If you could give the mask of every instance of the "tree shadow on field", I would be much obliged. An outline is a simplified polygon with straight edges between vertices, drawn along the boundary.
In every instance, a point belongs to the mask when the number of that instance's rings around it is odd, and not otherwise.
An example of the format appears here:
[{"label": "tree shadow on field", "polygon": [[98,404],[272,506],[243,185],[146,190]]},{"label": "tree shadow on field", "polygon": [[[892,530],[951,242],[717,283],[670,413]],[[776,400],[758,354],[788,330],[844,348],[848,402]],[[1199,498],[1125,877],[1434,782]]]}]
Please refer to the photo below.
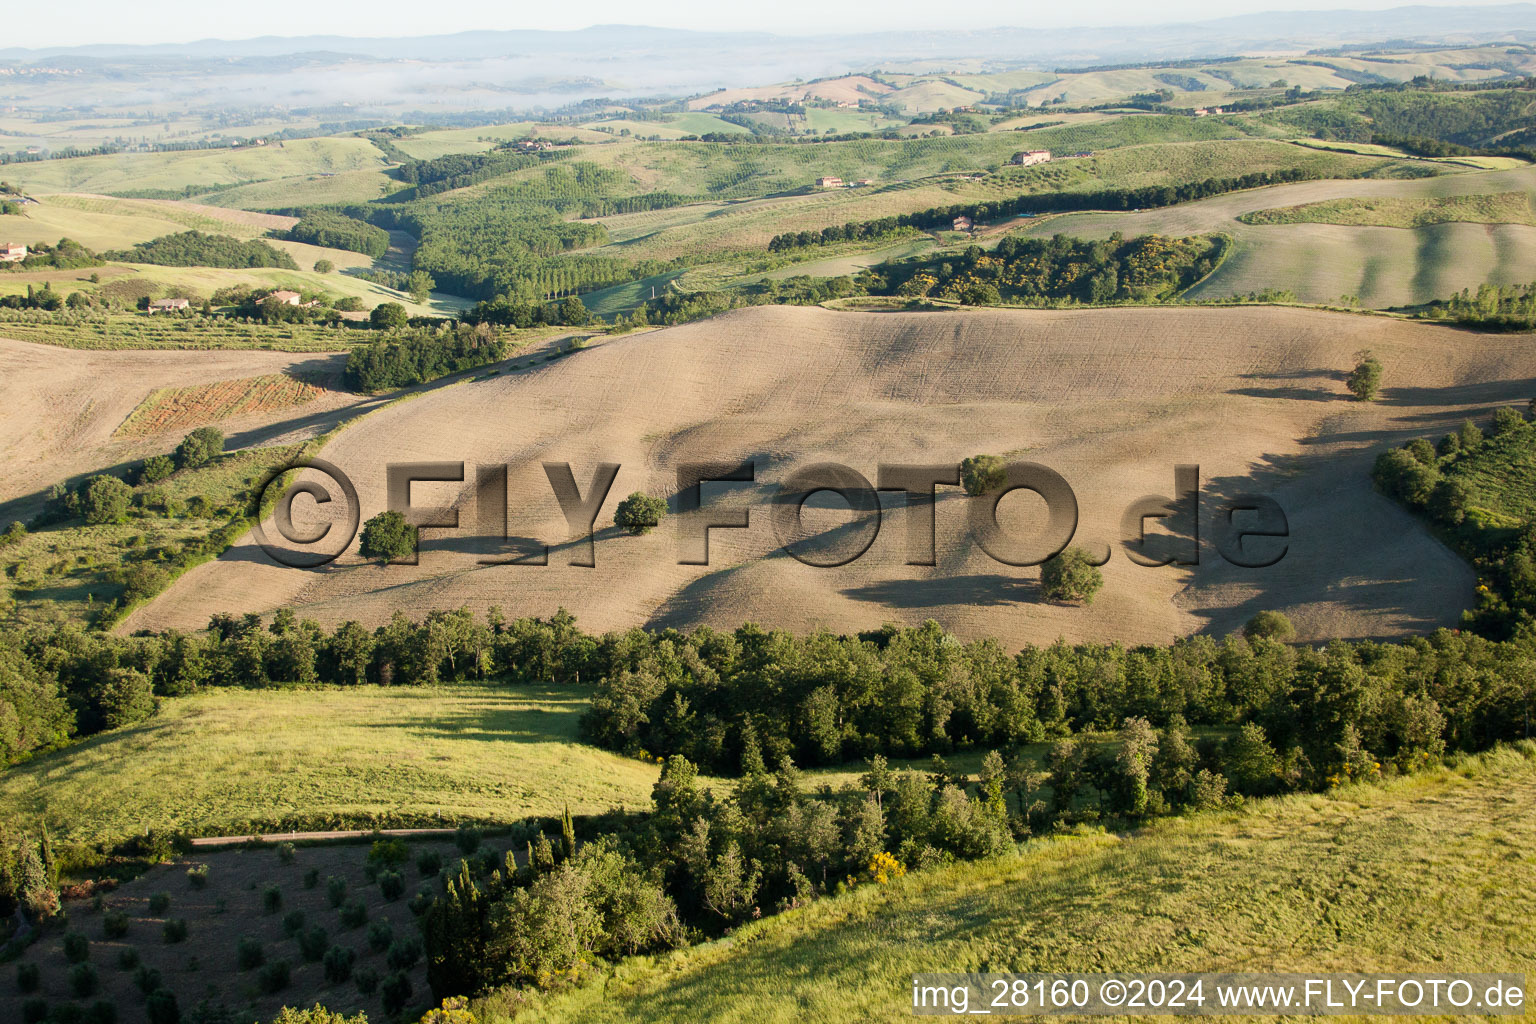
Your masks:
[{"label": "tree shadow on field", "polygon": [[[586,705],[585,691],[563,694],[557,699],[558,707],[501,706],[488,690],[487,701],[428,710],[418,717],[398,718],[366,723],[363,727],[391,731],[407,731],[422,739],[528,743],[579,743],[578,721]],[[420,694],[425,699],[432,699],[431,691]],[[520,703],[524,693],[520,692],[513,699]]]},{"label": "tree shadow on field", "polygon": [[960,605],[979,607],[990,607],[1043,602],[1037,580],[1016,578],[997,574],[975,574],[964,576],[885,581],[845,589],[840,592],[851,599],[905,609],[935,608]]},{"label": "tree shadow on field", "polygon": [[1229,394],[1260,398],[1273,398],[1320,402],[1331,402],[1350,398],[1347,394],[1341,394],[1337,389],[1319,386],[1306,386],[1298,382],[1313,381],[1343,382],[1348,374],[1331,369],[1321,368],[1311,368],[1240,375],[1245,380],[1295,383],[1276,383],[1270,387],[1253,386],[1230,389]]}]

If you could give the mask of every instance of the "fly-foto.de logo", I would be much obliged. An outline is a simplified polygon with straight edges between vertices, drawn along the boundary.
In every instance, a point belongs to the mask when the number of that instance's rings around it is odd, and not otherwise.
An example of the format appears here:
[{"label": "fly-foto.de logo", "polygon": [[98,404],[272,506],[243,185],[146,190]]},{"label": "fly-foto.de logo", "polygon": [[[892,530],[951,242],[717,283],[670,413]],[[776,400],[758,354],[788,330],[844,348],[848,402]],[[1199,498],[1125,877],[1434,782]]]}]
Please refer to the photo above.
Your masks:
[{"label": "fly-foto.de logo", "polygon": [[[938,488],[962,485],[961,463],[879,463],[873,482],[858,469],[831,461],[791,468],[765,502],[769,529],[784,553],[807,565],[832,569],[858,560],[873,544],[892,509],[882,506],[881,492],[889,492],[904,504],[906,565],[936,565]],[[1133,563],[1147,567],[1198,565],[1205,540],[1225,561],[1245,569],[1276,564],[1289,550],[1290,527],[1282,507],[1266,494],[1202,495],[1198,465],[1174,465],[1171,493],[1143,495],[1127,505],[1120,517],[1120,545]],[[386,507],[414,526],[461,532],[500,547],[481,563],[549,566],[549,545],[510,535],[508,466],[444,461],[388,463],[385,468]],[[1016,567],[1038,566],[1071,545],[1079,526],[1079,499],[1067,479],[1047,465],[1018,461],[991,466],[985,487],[966,487],[965,536],[995,562]],[[361,525],[357,488],[341,468],[313,457],[275,468],[257,490],[256,540],[277,564],[306,569],[329,564],[349,548]],[[670,508],[679,565],[709,566],[713,531],[761,529],[751,507],[716,507],[703,501],[704,484],[755,484],[760,480],[757,460],[693,463],[678,464]],[[543,462],[544,477],[568,527],[569,566],[594,567],[597,522],[622,465],[597,462],[583,487],[570,462]],[[413,483],[464,483],[473,477],[473,524],[467,522],[460,506],[429,508],[412,505]],[[1022,489],[1044,501],[1044,512],[1031,530],[1004,528],[998,506],[1005,496]],[[853,514],[850,522],[832,531],[807,525],[806,504],[817,495],[835,496]],[[323,524],[302,529],[294,522],[294,505],[303,499],[334,512]],[[1099,565],[1111,558],[1112,547],[1100,544]]]}]

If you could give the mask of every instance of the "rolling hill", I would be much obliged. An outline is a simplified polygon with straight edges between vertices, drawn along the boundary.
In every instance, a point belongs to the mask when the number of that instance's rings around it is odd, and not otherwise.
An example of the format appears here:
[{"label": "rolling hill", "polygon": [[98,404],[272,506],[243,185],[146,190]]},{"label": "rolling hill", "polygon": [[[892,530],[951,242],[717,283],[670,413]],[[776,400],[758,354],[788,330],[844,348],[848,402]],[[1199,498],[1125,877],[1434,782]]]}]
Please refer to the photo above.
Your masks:
[{"label": "rolling hill", "polygon": [[[502,605],[509,614],[548,614],[565,605],[590,629],[742,623],[848,631],[931,618],[965,636],[996,636],[1008,643],[1092,638],[1157,643],[1205,629],[1225,634],[1262,608],[1284,609],[1305,637],[1392,635],[1452,624],[1471,598],[1473,578],[1461,562],[1370,486],[1369,466],[1381,448],[1527,399],[1536,368],[1536,338],[1496,337],[1390,319],[1278,308],[850,313],[773,306],[744,310],[688,326],[622,337],[529,370],[483,376],[382,410],[335,436],[322,453],[355,480],[365,520],[384,508],[386,462],[448,460],[508,464],[511,534],[560,545],[568,534],[539,463],[568,460],[583,488],[597,461],[623,464],[600,519],[594,569],[571,566],[572,553],[557,546],[547,567],[480,564],[491,554],[461,531],[426,529],[420,565],[379,567],[350,554],[324,570],[300,571],[274,566],[248,537],[217,562],[199,566],[122,628],[201,627],[211,609],[264,612],[287,604],[324,622],[384,622],[396,609]],[[812,568],[783,555],[762,507],[791,468],[832,458],[873,478],[878,463],[953,462],[982,451],[1045,463],[1072,481],[1082,515],[1076,541],[1100,553],[1120,535],[1120,515],[1135,495],[1169,493],[1175,463],[1197,463],[1210,494],[1238,491],[1272,494],[1290,516],[1290,553],[1270,570],[1236,570],[1207,551],[1196,569],[1143,569],[1117,554],[1105,568],[1105,588],[1090,608],[1043,603],[1034,592],[1035,571],[997,564],[968,541],[963,497],[943,492],[937,507],[938,565],[907,566],[900,498],[887,497],[885,527],[863,558],[837,569]],[[633,490],[672,497],[679,462],[759,459],[758,482],[720,500],[758,506],[751,530],[715,532],[710,567],[680,565],[673,524],[636,539],[609,527],[614,503]],[[1383,401],[1366,405],[1348,400],[1342,377],[1368,347],[1388,368]],[[417,506],[459,505],[465,526],[476,522],[471,485],[428,483],[414,488]],[[1018,495],[1000,506],[1004,524],[1022,533],[1033,528],[1031,504]],[[847,529],[846,515],[824,510],[816,529]]]}]

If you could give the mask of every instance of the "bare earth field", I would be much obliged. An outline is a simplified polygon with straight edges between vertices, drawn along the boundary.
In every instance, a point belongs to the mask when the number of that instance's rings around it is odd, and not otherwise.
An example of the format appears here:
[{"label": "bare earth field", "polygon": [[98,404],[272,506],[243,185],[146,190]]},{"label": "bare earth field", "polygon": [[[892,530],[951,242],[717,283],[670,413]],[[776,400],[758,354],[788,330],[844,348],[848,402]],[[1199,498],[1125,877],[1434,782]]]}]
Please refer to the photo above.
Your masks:
[{"label": "bare earth field", "polygon": [[[250,538],[187,575],[122,628],[200,628],[212,610],[265,611],[288,604],[324,622],[384,623],[396,609],[500,605],[510,614],[548,614],[565,605],[589,628],[761,624],[846,631],[933,618],[961,634],[1016,642],[1090,638],[1159,643],[1195,631],[1229,632],[1263,607],[1288,612],[1305,638],[1395,635],[1455,623],[1475,584],[1466,566],[1369,485],[1369,465],[1379,450],[1528,399],[1536,371],[1536,338],[1483,335],[1397,320],[1283,308],[847,313],[779,306],[746,310],[694,325],[618,338],[525,373],[485,376],[382,409],[342,432],[322,452],[356,482],[363,520],[384,509],[386,462],[465,460],[469,483],[417,483],[411,497],[418,508],[458,504],[463,530],[426,529],[418,566],[372,566],[351,551],[323,570],[277,567]],[[939,489],[936,567],[906,566],[906,516],[899,493],[885,495],[885,525],[863,558],[836,569],[804,566],[782,553],[765,508],[786,472],[818,461],[839,460],[873,480],[878,463],[952,463],[984,451],[1043,463],[1071,481],[1082,515],[1075,542],[1101,553],[1114,543],[1104,588],[1090,608],[1042,603],[1035,570],[996,563],[969,540],[960,489]],[[1197,568],[1134,566],[1118,545],[1122,512],[1139,495],[1171,493],[1176,463],[1199,464],[1206,502],[1201,529],[1210,537],[1213,494],[1270,494],[1290,517],[1289,553],[1269,569],[1236,569],[1205,545]],[[758,483],[706,485],[706,505],[752,505],[752,527],[712,533],[709,567],[680,565],[678,521],[635,539],[610,526],[615,503],[636,489],[672,498],[679,462],[758,459]],[[548,566],[479,564],[494,553],[475,539],[474,464],[508,464],[510,535],[553,544]],[[579,567],[541,462],[569,462],[584,492],[597,462],[622,464],[599,519],[594,568]],[[1358,350],[1371,348],[1387,367],[1382,401],[1366,405],[1349,400],[1342,381]],[[1039,531],[1038,498],[1021,491],[1002,501],[1000,522],[1022,537]],[[815,531],[853,531],[837,499],[815,499],[806,519]],[[302,498],[296,520],[317,514]]]},{"label": "bare earth field", "polygon": [[[170,451],[191,426],[216,421],[234,447],[302,440],[324,432],[336,423],[335,412],[358,402],[358,396],[341,391],[317,390],[312,400],[298,405],[242,413],[226,418],[179,417],[164,430],[117,432],[138,406],[159,389],[192,388],[275,374],[320,379],[340,377],[346,355],[240,351],[89,351],[26,343],[0,338],[0,460],[8,470],[0,486],[0,503],[39,495],[53,483],[84,472],[113,468],[146,455]],[[11,518],[22,518],[24,510],[15,509]]]}]

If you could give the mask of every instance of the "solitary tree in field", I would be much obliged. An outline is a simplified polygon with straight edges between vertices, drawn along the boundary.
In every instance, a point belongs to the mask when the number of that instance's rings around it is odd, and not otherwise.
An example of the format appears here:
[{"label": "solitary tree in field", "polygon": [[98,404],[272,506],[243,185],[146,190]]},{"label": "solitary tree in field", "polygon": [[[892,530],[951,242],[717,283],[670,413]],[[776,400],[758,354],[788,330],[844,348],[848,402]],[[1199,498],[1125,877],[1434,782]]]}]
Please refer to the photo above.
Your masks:
[{"label": "solitary tree in field", "polygon": [[1251,617],[1243,628],[1243,635],[1250,640],[1263,638],[1281,641],[1290,640],[1295,634],[1294,625],[1284,613],[1272,610],[1262,610]]},{"label": "solitary tree in field", "polygon": [[1086,605],[1091,603],[1094,596],[1101,587],[1103,581],[1101,572],[1091,561],[1087,553],[1079,547],[1069,547],[1044,563],[1041,570],[1041,583],[1042,591],[1047,599],[1060,602],[1079,601]]},{"label": "solitary tree in field", "polygon": [[430,298],[430,294],[436,286],[435,280],[424,271],[414,269],[409,276],[407,283],[407,290],[417,304],[424,303]]},{"label": "solitary tree in field", "polygon": [[195,468],[205,465],[223,453],[225,440],[221,431],[211,426],[205,426],[197,429],[188,434],[176,449],[175,456],[177,467],[182,469]]},{"label": "solitary tree in field", "polygon": [[1368,351],[1358,355],[1357,365],[1347,378],[1347,386],[1356,399],[1362,401],[1373,401],[1378,397],[1382,376],[1382,364]]},{"label": "solitary tree in field", "polygon": [[319,259],[314,263],[313,268],[316,273],[325,274],[331,273],[335,270],[335,266],[333,262],[327,259]]},{"label": "solitary tree in field", "polygon": [[563,325],[570,326],[583,326],[590,322],[590,314],[581,299],[576,296],[569,296],[561,302],[558,309],[559,322]]},{"label": "solitary tree in field", "polygon": [[635,536],[647,533],[658,525],[661,519],[668,512],[665,500],[639,492],[635,492],[619,503],[616,510],[614,520],[615,525]]},{"label": "solitary tree in field", "polygon": [[1005,481],[1005,461],[1002,457],[994,455],[977,455],[963,460],[961,464],[961,481],[966,493],[971,496],[979,496],[1002,487]]},{"label": "solitary tree in field", "polygon": [[362,530],[360,542],[360,552],[365,558],[374,559],[384,562],[407,557],[415,553],[418,540],[418,528],[407,522],[401,513],[391,510],[380,513],[366,522]]}]

